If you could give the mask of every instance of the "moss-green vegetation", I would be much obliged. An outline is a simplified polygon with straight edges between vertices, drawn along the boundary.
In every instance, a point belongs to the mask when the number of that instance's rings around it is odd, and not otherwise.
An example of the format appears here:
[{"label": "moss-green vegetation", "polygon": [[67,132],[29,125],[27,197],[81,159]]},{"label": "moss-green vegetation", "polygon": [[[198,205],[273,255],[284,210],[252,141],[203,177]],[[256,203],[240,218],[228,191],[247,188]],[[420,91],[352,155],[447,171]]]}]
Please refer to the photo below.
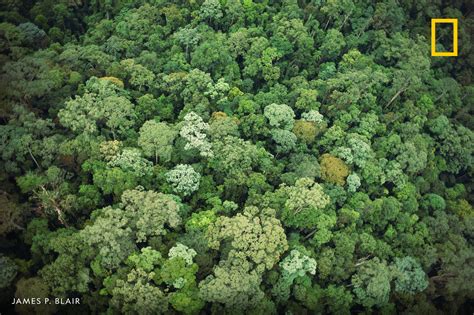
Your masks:
[{"label": "moss-green vegetation", "polygon": [[[373,314],[471,314],[474,295],[474,221],[472,184],[474,140],[472,110],[474,103],[471,1],[347,0],[177,0],[102,1],[41,0],[37,1],[0,1],[0,299],[0,313],[45,314],[161,314]],[[430,57],[430,19],[437,17],[459,18],[459,58]],[[11,305],[12,298],[80,298],[81,305]]]}]

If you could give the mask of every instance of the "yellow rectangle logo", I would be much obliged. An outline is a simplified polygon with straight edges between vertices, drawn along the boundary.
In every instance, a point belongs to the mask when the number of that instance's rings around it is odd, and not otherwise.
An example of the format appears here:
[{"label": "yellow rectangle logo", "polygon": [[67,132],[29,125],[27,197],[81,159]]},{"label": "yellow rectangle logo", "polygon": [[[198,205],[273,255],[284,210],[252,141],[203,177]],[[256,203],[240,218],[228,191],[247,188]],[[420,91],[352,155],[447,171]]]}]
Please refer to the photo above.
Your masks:
[{"label": "yellow rectangle logo", "polygon": [[[440,18],[438,19],[432,19],[431,22],[431,56],[458,56],[458,19],[452,18]],[[451,52],[437,52],[436,49],[436,24],[438,24],[439,23],[451,23],[453,26],[453,51]]]}]

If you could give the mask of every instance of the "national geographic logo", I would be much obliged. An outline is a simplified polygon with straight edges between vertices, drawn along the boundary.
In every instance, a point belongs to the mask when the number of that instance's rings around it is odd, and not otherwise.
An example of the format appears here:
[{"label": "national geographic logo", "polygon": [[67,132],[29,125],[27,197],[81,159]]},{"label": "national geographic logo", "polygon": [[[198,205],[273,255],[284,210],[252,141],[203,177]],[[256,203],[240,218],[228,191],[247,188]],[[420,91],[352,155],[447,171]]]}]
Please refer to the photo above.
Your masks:
[{"label": "national geographic logo", "polygon": [[[431,56],[442,57],[454,57],[458,56],[458,19],[452,18],[440,18],[436,19],[431,19]],[[436,25],[441,23],[448,24],[452,24],[453,32],[452,51],[436,51],[436,38],[437,40],[436,31]]]}]

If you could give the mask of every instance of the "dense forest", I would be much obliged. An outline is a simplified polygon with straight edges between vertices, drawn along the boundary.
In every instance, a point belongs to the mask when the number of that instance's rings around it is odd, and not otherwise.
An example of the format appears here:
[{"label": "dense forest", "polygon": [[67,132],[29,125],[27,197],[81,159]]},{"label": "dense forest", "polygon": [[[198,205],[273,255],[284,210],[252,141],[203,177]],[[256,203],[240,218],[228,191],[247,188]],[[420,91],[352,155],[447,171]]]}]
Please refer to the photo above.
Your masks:
[{"label": "dense forest", "polygon": [[[351,314],[472,314],[474,310],[473,112],[474,104],[473,2],[466,0],[137,0],[0,0],[0,314]],[[432,57],[430,53],[431,18],[457,18],[459,22],[459,57]],[[437,26],[437,51],[451,50],[452,26]]]}]

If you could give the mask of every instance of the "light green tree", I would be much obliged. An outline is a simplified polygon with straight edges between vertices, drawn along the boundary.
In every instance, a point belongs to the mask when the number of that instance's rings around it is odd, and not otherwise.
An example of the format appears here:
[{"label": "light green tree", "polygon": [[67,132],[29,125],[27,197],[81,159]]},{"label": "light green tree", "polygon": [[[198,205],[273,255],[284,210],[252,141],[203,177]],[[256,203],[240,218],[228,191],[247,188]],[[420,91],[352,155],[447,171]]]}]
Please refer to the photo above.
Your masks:
[{"label": "light green tree", "polygon": [[205,123],[200,116],[193,112],[190,112],[184,117],[184,121],[179,133],[187,142],[185,146],[185,150],[196,149],[199,151],[201,156],[206,157],[212,157],[213,153],[211,148],[211,144],[207,141],[206,137],[206,133],[209,129],[209,124]]},{"label": "light green tree", "polygon": [[296,145],[297,140],[297,136],[292,132],[287,130],[281,129],[275,129],[271,131],[272,138],[273,140],[276,144],[276,151],[279,153],[287,153],[291,151]]},{"label": "light green tree", "polygon": [[174,36],[179,43],[184,46],[186,55],[189,59],[189,49],[192,48],[197,45],[201,37],[197,28],[192,28],[188,26],[179,29],[174,35]]},{"label": "light green tree", "polygon": [[121,200],[121,206],[124,210],[126,214],[130,216],[133,223],[136,228],[134,229],[136,237],[138,241],[143,241],[153,236],[163,235],[168,232],[168,227],[174,229],[181,225],[182,220],[180,216],[182,209],[182,204],[177,200],[176,196],[159,193],[151,190],[147,191],[139,190],[128,190],[123,193]]},{"label": "light green tree", "polygon": [[282,104],[272,104],[264,107],[264,115],[269,121],[270,126],[287,130],[291,130],[293,128],[294,120],[295,115],[292,109],[288,105]]},{"label": "light green tree", "polygon": [[276,285],[273,287],[272,292],[277,298],[278,300],[283,302],[288,300],[290,295],[290,290],[293,283],[296,278],[305,276],[308,273],[312,275],[316,274],[316,268],[317,264],[314,259],[303,254],[297,250],[292,250],[288,256],[279,263],[280,268],[282,269],[280,277]]},{"label": "light green tree", "polygon": [[420,264],[413,258],[408,256],[401,258],[395,258],[395,264],[393,265],[394,273],[395,292],[414,294],[418,292],[422,291],[427,288],[428,284],[427,277]]},{"label": "light green tree", "polygon": [[196,274],[198,270],[198,265],[193,263],[193,259],[197,254],[195,250],[180,243],[178,243],[170,249],[168,253],[169,259],[164,262],[159,274],[159,279],[165,283],[170,288],[174,288],[173,292],[169,293],[168,298],[173,308],[180,312],[187,314],[195,314],[204,306],[204,302],[199,295],[199,291],[197,287],[196,278]]},{"label": "light green tree", "polygon": [[173,189],[176,193],[181,194],[185,196],[189,195],[198,190],[201,176],[200,174],[196,172],[192,166],[183,164],[179,164],[173,169],[166,173],[166,180],[172,185]]},{"label": "light green tree", "polygon": [[272,168],[272,155],[263,148],[252,143],[236,137],[228,136],[213,142],[213,149],[214,155],[209,161],[209,165],[216,173],[216,177],[220,180],[232,182],[239,185],[246,184],[251,173],[258,170],[263,173],[270,173]]},{"label": "light green tree", "polygon": [[388,302],[391,289],[390,286],[390,282],[392,279],[392,274],[389,268],[385,262],[380,260],[376,257],[360,265],[356,274],[352,278],[353,291],[355,294],[359,302],[366,307],[370,308],[374,306],[383,306]]},{"label": "light green tree", "polygon": [[358,173],[351,173],[347,178],[346,180],[348,188],[346,189],[350,192],[356,192],[359,187],[360,187],[361,183],[360,177],[356,174]]},{"label": "light green tree", "polygon": [[140,150],[135,148],[124,148],[121,152],[111,158],[107,165],[110,167],[117,167],[126,172],[134,173],[137,177],[141,177],[146,175],[152,173],[152,163],[149,161],[143,158]]},{"label": "light green tree", "polygon": [[133,59],[126,59],[119,62],[124,68],[125,71],[130,77],[129,81],[132,86],[136,87],[140,90],[142,90],[144,86],[148,88],[152,87],[153,81],[155,77],[154,73],[145,67],[140,64],[136,63]]},{"label": "light green tree", "polygon": [[187,265],[191,265],[193,263],[193,259],[196,255],[197,254],[195,250],[184,245],[180,243],[178,243],[170,249],[168,255],[171,260],[175,257],[183,258]]},{"label": "light green tree", "polygon": [[269,208],[261,210],[253,206],[245,207],[244,211],[231,218],[222,216],[209,226],[207,233],[210,248],[218,249],[222,241],[228,243],[230,247],[229,255],[237,255],[248,260],[251,264],[252,268],[260,272],[271,269],[283,253],[288,247],[285,234],[280,222],[275,216],[275,211]]},{"label": "light green tree", "polygon": [[166,123],[162,122],[157,122],[154,120],[149,120],[144,123],[140,129],[139,133],[138,144],[142,149],[146,157],[155,157],[155,163],[158,163],[158,159],[163,162],[167,162],[171,159],[171,155],[173,148],[173,143],[178,133],[170,126]]},{"label": "light green tree", "polygon": [[214,273],[199,283],[200,295],[205,301],[221,303],[227,308],[234,311],[239,310],[243,311],[247,309],[252,309],[257,306],[260,301],[264,298],[264,293],[260,288],[261,280],[261,275],[256,271],[251,269],[251,263],[245,260],[239,259],[230,259],[222,262],[214,268]]},{"label": "light green tree", "polygon": [[329,29],[326,33],[322,44],[320,48],[322,57],[326,60],[331,60],[338,56],[343,49],[346,44],[343,34],[339,30],[335,29]]},{"label": "light green tree", "polygon": [[127,276],[127,280],[118,279],[112,292],[112,297],[109,303],[111,312],[119,312],[129,314],[165,314],[168,310],[168,302],[166,297],[162,290],[149,282],[154,276],[154,272],[148,273],[140,269],[133,269]]},{"label": "light green tree", "polygon": [[205,21],[218,21],[223,15],[220,2],[217,0],[205,0],[201,6],[199,13],[200,17]]},{"label": "light green tree", "polygon": [[307,112],[306,112],[301,115],[301,118],[307,121],[318,123],[322,123],[324,121],[324,117],[319,111],[315,110],[311,110]]},{"label": "light green tree", "polygon": [[[93,77],[87,81],[85,93],[83,95],[67,101],[64,108],[60,110],[58,114],[61,124],[78,134],[83,133],[95,135],[102,130],[109,131],[114,139],[119,135],[122,135],[134,125],[135,115],[132,103],[125,97],[121,95],[120,88],[107,80],[103,80]],[[102,127],[104,121],[106,129]]]},{"label": "light green tree", "polygon": [[[319,225],[321,230],[325,224],[321,225],[327,215],[324,210],[330,201],[329,197],[324,191],[321,185],[315,183],[313,179],[307,178],[301,178],[296,181],[295,186],[290,186],[282,185],[276,193],[281,194],[285,197],[284,207],[280,210],[282,221],[285,226],[303,228],[313,228]],[[330,221],[334,221],[328,217],[326,218]],[[332,225],[325,227],[329,229]]]}]

